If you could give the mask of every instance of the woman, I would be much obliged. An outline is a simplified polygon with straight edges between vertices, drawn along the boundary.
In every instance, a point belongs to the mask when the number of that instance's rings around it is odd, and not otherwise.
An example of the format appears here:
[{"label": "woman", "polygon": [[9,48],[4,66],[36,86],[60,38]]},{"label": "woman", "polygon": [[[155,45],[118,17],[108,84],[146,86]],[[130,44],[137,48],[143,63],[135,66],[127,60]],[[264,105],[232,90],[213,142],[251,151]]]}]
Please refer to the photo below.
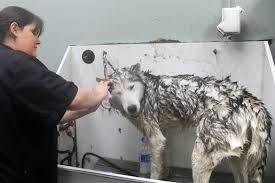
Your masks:
[{"label": "woman", "polygon": [[12,6],[4,8],[0,12],[0,103],[1,107],[0,116],[0,182],[47,182],[52,183],[57,182],[57,138],[56,125],[60,122],[68,122],[94,111],[95,111],[108,92],[108,81],[102,81],[96,84],[95,88],[87,89],[78,87],[73,83],[67,81],[55,73],[50,71],[36,58],[37,54],[37,47],[40,43],[39,37],[43,29],[43,22],[39,17],[28,11],[19,7]]}]

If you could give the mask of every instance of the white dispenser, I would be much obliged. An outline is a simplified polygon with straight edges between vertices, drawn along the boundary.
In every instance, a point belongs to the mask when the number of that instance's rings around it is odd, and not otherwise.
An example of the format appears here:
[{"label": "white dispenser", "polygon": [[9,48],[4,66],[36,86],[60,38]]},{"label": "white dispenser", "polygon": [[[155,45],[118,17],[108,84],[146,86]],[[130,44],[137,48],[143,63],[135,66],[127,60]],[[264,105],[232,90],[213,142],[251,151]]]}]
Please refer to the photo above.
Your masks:
[{"label": "white dispenser", "polygon": [[217,26],[218,31],[224,36],[228,36],[234,34],[239,34],[241,30],[240,25],[241,18],[240,15],[243,10],[238,5],[237,7],[231,8],[223,8],[222,11],[222,19],[221,23]]}]

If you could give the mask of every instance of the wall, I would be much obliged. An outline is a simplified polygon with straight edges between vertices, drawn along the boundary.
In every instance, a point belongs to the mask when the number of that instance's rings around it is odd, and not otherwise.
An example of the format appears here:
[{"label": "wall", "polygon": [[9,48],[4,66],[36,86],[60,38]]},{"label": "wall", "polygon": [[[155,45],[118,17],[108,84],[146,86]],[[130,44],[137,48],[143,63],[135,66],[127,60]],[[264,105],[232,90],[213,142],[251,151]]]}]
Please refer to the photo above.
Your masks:
[{"label": "wall", "polygon": [[[50,0],[45,1],[39,0],[0,0],[0,8],[10,5],[18,5],[26,8],[34,12],[43,18],[45,22],[45,31],[41,38],[42,44],[39,54],[39,58],[52,70],[56,71],[64,53],[68,45],[79,44],[114,43],[125,43],[146,42],[160,38],[178,40],[182,42],[215,41],[221,41],[226,40],[217,32],[216,27],[221,19],[221,8],[227,6],[228,0],[213,0],[209,1],[195,0],[149,0],[92,0],[88,1],[82,0],[74,1],[58,0],[60,1]],[[232,40],[252,40],[273,39],[275,36],[275,22],[273,10],[275,4],[275,0],[232,0],[231,3],[234,6],[238,4],[242,7],[244,11],[242,15],[242,34],[235,37]],[[274,43],[271,48],[274,54],[275,52]]]}]

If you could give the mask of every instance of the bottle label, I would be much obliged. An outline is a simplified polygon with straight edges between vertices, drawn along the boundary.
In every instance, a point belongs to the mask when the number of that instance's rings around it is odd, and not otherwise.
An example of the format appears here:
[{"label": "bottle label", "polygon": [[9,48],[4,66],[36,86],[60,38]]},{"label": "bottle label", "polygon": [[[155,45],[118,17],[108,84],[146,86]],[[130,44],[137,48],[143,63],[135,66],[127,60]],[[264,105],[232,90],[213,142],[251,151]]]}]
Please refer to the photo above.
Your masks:
[{"label": "bottle label", "polygon": [[140,157],[140,162],[150,162],[150,155],[148,154],[141,154]]}]

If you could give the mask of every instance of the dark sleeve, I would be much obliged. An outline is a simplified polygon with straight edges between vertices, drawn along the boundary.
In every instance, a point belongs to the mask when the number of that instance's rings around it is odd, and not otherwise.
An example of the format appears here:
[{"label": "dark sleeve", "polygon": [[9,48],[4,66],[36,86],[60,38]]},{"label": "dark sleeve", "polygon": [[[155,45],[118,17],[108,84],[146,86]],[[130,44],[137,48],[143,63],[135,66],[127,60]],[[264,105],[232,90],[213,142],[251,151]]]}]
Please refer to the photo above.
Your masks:
[{"label": "dark sleeve", "polygon": [[26,115],[31,116],[32,120],[35,120],[45,124],[46,125],[56,125],[60,121],[64,114],[76,95],[78,87],[72,82],[67,81],[60,76],[53,72],[48,70],[40,61],[31,57],[27,59],[18,61],[14,66],[15,82],[14,91],[16,108],[21,117],[28,118]]}]

